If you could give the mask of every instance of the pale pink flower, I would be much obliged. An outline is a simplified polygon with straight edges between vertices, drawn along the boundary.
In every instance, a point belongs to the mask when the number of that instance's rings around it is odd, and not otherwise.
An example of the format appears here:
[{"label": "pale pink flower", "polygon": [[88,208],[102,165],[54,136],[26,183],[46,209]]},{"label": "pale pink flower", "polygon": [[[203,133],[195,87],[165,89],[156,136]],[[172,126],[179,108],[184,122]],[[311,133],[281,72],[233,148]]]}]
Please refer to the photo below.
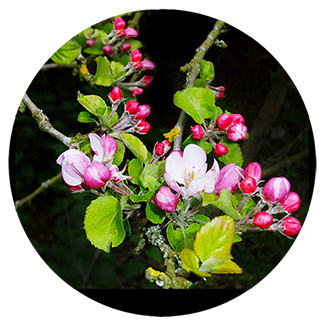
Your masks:
[{"label": "pale pink flower", "polygon": [[179,199],[178,195],[173,194],[170,189],[169,187],[162,186],[156,195],[154,199],[157,206],[163,210],[164,210],[168,212],[174,212],[176,208],[179,201]]},{"label": "pale pink flower", "polygon": [[117,150],[117,144],[115,140],[111,137],[106,135],[104,135],[100,137],[96,134],[92,133],[89,134],[90,143],[91,147],[95,154],[93,160],[109,165],[112,164],[115,154]]}]

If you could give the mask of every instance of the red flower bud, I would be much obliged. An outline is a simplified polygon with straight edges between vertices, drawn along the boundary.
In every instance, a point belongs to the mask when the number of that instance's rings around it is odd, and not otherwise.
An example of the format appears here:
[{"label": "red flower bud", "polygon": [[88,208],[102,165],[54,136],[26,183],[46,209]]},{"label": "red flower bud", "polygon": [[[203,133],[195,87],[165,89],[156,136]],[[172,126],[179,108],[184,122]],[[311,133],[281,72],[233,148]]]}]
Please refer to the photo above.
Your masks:
[{"label": "red flower bud", "polygon": [[156,143],[155,146],[154,151],[156,155],[161,156],[164,154],[165,145],[164,144],[160,142],[161,143]]},{"label": "red flower bud", "polygon": [[111,55],[113,52],[113,48],[109,45],[105,45],[102,50],[103,50],[104,53],[108,55]]},{"label": "red flower bud", "polygon": [[263,229],[268,229],[271,225],[273,222],[273,217],[270,213],[263,211],[259,211],[261,212],[256,213],[254,217],[253,222],[254,225]]},{"label": "red flower bud", "polygon": [[131,38],[137,37],[138,36],[138,32],[133,28],[127,28],[124,30],[126,35],[127,36]]},{"label": "red flower bud", "polygon": [[227,113],[223,113],[217,118],[216,122],[220,130],[225,130],[229,127],[231,123],[231,119],[229,114]]},{"label": "red flower bud", "polygon": [[259,182],[261,180],[262,174],[262,170],[260,164],[257,162],[252,162],[248,164],[245,170],[244,175],[245,178],[250,177],[254,178],[257,181],[255,182]]},{"label": "red flower bud", "polygon": [[95,46],[96,42],[95,39],[88,39],[85,44],[86,44],[87,47],[91,47]]},{"label": "red flower bud", "polygon": [[134,48],[131,52],[131,61],[134,62],[140,62],[142,59],[142,55],[139,50],[135,49]]},{"label": "red flower bud", "polygon": [[141,88],[134,88],[131,93],[132,93],[132,97],[133,95],[134,97],[142,94],[143,93],[143,89]]},{"label": "red flower bud", "polygon": [[140,63],[142,63],[142,68],[143,68],[147,70],[151,70],[155,68],[155,67],[154,63],[149,60],[145,60],[147,59],[144,60]]},{"label": "red flower bud", "polygon": [[247,194],[251,194],[255,192],[257,188],[257,184],[255,179],[251,177],[246,177],[248,178],[243,179],[240,184],[241,191]]},{"label": "red flower bud", "polygon": [[151,109],[149,105],[139,105],[138,108],[138,110],[135,116],[135,119],[144,119],[150,115],[151,111]]},{"label": "red flower bud", "polygon": [[281,206],[283,206],[285,211],[291,213],[299,209],[300,205],[300,198],[298,194],[294,192],[291,191],[285,199],[281,202]]},{"label": "red flower bud", "polygon": [[179,201],[179,199],[178,195],[174,195],[169,187],[162,186],[158,192],[154,199],[157,206],[163,210],[169,212],[174,212],[176,208]]},{"label": "red flower bud", "polygon": [[109,96],[113,102],[115,102],[123,98],[123,95],[121,89],[117,86],[115,86],[112,90],[110,94],[109,95]]},{"label": "red flower bud", "polygon": [[139,103],[133,100],[129,100],[125,106],[126,111],[130,112],[128,113],[131,114],[136,114],[138,110],[138,107]]},{"label": "red flower bud", "polygon": [[126,24],[122,17],[117,17],[116,19],[115,17],[114,24],[114,29],[116,30],[120,30],[124,29]]},{"label": "red flower bud", "polygon": [[136,129],[139,134],[144,134],[148,133],[148,132],[150,129],[150,124],[143,119],[137,124]]},{"label": "red flower bud", "polygon": [[228,139],[232,141],[244,140],[246,136],[247,132],[247,127],[241,123],[235,123],[228,128],[227,135]]},{"label": "red flower bud", "polygon": [[230,115],[230,117],[232,122],[231,123],[233,124],[238,123],[245,124],[245,120],[241,114],[234,114]]},{"label": "red flower bud", "polygon": [[284,227],[284,230],[281,232],[287,236],[293,236],[297,234],[301,229],[301,226],[300,221],[293,217],[287,217],[285,218],[284,218],[281,224],[282,227]]},{"label": "red flower bud", "polygon": [[121,46],[121,50],[125,52],[129,51],[130,47],[131,49],[131,44],[130,43],[126,43]]},{"label": "red flower bud", "polygon": [[203,138],[204,134],[204,129],[198,124],[196,125],[191,128],[191,132],[193,133],[193,138],[196,140],[201,140]]},{"label": "red flower bud", "polygon": [[220,157],[227,154],[228,153],[228,149],[224,144],[218,143],[217,142],[215,149],[214,148],[214,152],[218,158],[219,157]]}]

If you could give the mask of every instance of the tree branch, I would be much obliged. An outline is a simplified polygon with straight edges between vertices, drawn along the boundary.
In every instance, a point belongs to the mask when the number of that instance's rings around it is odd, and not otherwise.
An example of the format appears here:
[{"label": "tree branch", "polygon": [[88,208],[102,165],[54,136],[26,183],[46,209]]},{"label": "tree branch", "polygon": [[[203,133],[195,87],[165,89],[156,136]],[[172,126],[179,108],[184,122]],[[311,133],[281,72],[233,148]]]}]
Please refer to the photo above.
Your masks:
[{"label": "tree branch", "polygon": [[[190,88],[194,86],[194,83],[200,71],[200,64],[205,55],[208,50],[215,42],[225,24],[225,22],[218,20],[215,24],[212,31],[209,34],[206,39],[202,44],[196,51],[194,58],[187,64],[179,69],[183,72],[187,72],[186,79],[185,88]],[[176,125],[180,132],[176,137],[174,144],[174,150],[180,150],[182,141],[182,136],[186,122],[187,114],[182,110]]]},{"label": "tree branch", "polygon": [[41,131],[48,133],[53,137],[68,147],[70,147],[71,138],[68,137],[63,134],[54,128],[50,122],[48,118],[43,112],[43,111],[38,108],[37,107],[27,95],[26,93],[23,98],[23,101],[28,108],[31,112],[33,117],[36,121]]},{"label": "tree branch", "polygon": [[52,178],[47,180],[40,185],[36,190],[26,197],[20,200],[15,201],[15,205],[16,209],[20,208],[25,204],[29,203],[39,194],[59,180],[62,177],[61,172]]}]

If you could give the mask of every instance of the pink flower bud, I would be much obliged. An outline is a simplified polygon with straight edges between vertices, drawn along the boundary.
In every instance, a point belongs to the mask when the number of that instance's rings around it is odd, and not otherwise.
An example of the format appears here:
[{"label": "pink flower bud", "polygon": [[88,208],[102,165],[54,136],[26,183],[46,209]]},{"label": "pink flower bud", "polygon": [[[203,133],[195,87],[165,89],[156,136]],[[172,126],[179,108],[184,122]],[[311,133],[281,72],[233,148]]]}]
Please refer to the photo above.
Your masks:
[{"label": "pink flower bud", "polygon": [[153,76],[147,75],[143,77],[139,82],[139,84],[141,84],[143,86],[148,86],[153,82],[154,78]]},{"label": "pink flower bud", "polygon": [[218,90],[221,92],[224,92],[225,91],[225,87],[223,86],[219,86]]},{"label": "pink flower bud", "polygon": [[179,201],[179,197],[171,192],[170,188],[164,186],[160,188],[154,199],[157,206],[161,209],[168,212],[174,212],[176,208]]},{"label": "pink flower bud", "polygon": [[231,116],[230,114],[231,122],[232,124],[241,123],[241,124],[245,124],[245,120],[241,114],[232,114]]},{"label": "pink flower bud", "polygon": [[111,55],[113,52],[113,48],[109,45],[105,45],[102,50],[103,50],[104,53],[108,55]]},{"label": "pink flower bud", "polygon": [[132,96],[134,96],[134,97],[142,94],[143,93],[143,89],[141,88],[134,88],[132,91]]},{"label": "pink flower bud", "polygon": [[287,236],[293,236],[297,234],[301,229],[301,226],[300,221],[293,217],[287,217],[285,218],[284,218],[281,224],[282,227],[284,227],[284,230],[281,232]]},{"label": "pink flower bud", "polygon": [[115,17],[114,24],[114,29],[116,30],[120,30],[124,29],[126,24],[122,17],[117,17],[116,19]]},{"label": "pink flower bud", "polygon": [[126,28],[125,31],[126,36],[127,36],[131,38],[137,37],[138,36],[138,32],[133,28]]},{"label": "pink flower bud", "polygon": [[118,30],[117,35],[118,37],[123,38],[126,36],[126,33],[124,29],[123,29],[119,31]]},{"label": "pink flower bud", "polygon": [[69,190],[73,193],[80,192],[84,191],[84,190],[81,184],[76,186],[71,186],[66,183],[65,183]]},{"label": "pink flower bud", "polygon": [[230,115],[227,113],[223,113],[218,117],[216,121],[217,125],[220,130],[226,130],[230,125],[232,120],[231,119]]},{"label": "pink flower bud", "polygon": [[227,135],[228,139],[232,141],[244,140],[246,136],[247,132],[247,127],[241,123],[235,123],[228,128]]},{"label": "pink flower bud", "polygon": [[219,195],[223,189],[227,189],[230,193],[234,193],[237,189],[238,188],[238,184],[240,181],[244,172],[244,170],[239,167],[234,163],[233,164],[229,164],[225,166],[220,170],[219,177],[215,185],[216,194]]},{"label": "pink flower bud", "polygon": [[254,217],[253,222],[254,225],[263,229],[267,229],[272,225],[273,221],[273,216],[269,213],[265,211],[261,211],[257,213],[256,213]]},{"label": "pink flower bud", "polygon": [[129,100],[125,106],[126,111],[130,112],[128,113],[131,114],[136,114],[138,110],[138,106],[140,104],[134,100]]},{"label": "pink flower bud", "polygon": [[91,47],[95,46],[96,42],[95,39],[88,39],[85,43],[87,47]]},{"label": "pink flower bud", "polygon": [[144,119],[150,115],[151,111],[151,109],[149,105],[139,105],[138,108],[138,110],[135,116],[135,119],[139,120],[140,119]]},{"label": "pink flower bud", "polygon": [[161,143],[156,143],[154,149],[155,154],[159,156],[162,156],[164,154],[165,146],[164,144],[160,142]]},{"label": "pink flower bud", "polygon": [[121,50],[125,52],[129,51],[131,47],[131,44],[130,43],[126,43],[121,46]]},{"label": "pink flower bud", "polygon": [[282,201],[280,205],[284,207],[284,210],[290,213],[291,213],[299,209],[301,201],[299,195],[296,193],[291,191],[286,198]]},{"label": "pink flower bud", "polygon": [[201,140],[203,138],[204,134],[205,133],[203,127],[198,124],[196,125],[191,128],[191,132],[193,133],[193,138],[196,140]]},{"label": "pink flower bud", "polygon": [[121,89],[117,86],[115,86],[112,90],[110,94],[109,95],[109,96],[114,103],[119,100],[123,98],[123,95]]},{"label": "pink flower bud", "polygon": [[131,52],[131,61],[134,62],[140,62],[142,59],[142,55],[139,50],[135,49],[134,48]]},{"label": "pink flower bud", "polygon": [[223,98],[225,98],[225,94],[221,92],[214,92],[215,100]]},{"label": "pink flower bud", "polygon": [[155,66],[153,62],[149,60],[145,60],[147,59],[144,60],[140,63],[142,63],[142,68],[146,69],[147,70],[151,70],[155,68]]},{"label": "pink flower bud", "polygon": [[102,140],[104,149],[104,157],[102,161],[104,163],[111,164],[117,151],[117,144],[115,140],[115,139],[108,135],[102,135],[100,139]]},{"label": "pink flower bud", "polygon": [[250,177],[254,178],[257,181],[255,182],[259,182],[261,180],[262,174],[262,170],[260,164],[257,162],[253,162],[248,164],[245,170],[244,175],[245,178]]},{"label": "pink flower bud", "polygon": [[87,168],[90,164],[90,159],[82,152],[78,150],[74,149],[69,149],[61,154],[58,158],[56,162],[61,166],[62,175],[63,179],[67,185],[72,186],[77,186],[81,184],[84,180],[84,174]]},{"label": "pink flower bud", "polygon": [[271,179],[265,184],[265,185],[263,189],[263,197],[265,201],[272,203],[278,203],[283,201],[288,195],[290,191],[290,182],[284,177],[276,177]]},{"label": "pink flower bud", "polygon": [[257,188],[257,184],[255,179],[252,177],[248,177],[244,179],[243,179],[240,184],[240,187],[243,193],[250,194],[254,193],[255,192]]},{"label": "pink flower bud", "polygon": [[111,165],[107,168],[110,170],[111,175],[110,179],[114,181],[115,182],[117,182],[122,179],[122,177],[117,166],[115,165]]},{"label": "pink flower bud", "polygon": [[95,189],[103,187],[110,178],[111,177],[111,173],[109,169],[103,164],[97,161],[93,161],[87,168],[85,173],[84,176],[84,183],[88,188],[92,188]]},{"label": "pink flower bud", "polygon": [[150,124],[143,119],[137,124],[136,129],[136,131],[140,134],[144,134],[148,133],[148,132],[150,129]]},{"label": "pink flower bud", "polygon": [[214,152],[218,158],[219,157],[220,157],[227,154],[228,153],[228,149],[224,144],[218,143],[217,142],[215,149],[214,148]]}]

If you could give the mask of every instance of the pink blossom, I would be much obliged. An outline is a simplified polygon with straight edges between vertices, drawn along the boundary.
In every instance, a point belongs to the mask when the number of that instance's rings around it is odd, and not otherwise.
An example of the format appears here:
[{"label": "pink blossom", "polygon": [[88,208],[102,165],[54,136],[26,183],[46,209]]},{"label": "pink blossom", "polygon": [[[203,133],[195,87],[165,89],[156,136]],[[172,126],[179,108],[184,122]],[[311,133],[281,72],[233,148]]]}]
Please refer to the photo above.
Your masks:
[{"label": "pink blossom", "polygon": [[261,180],[262,174],[262,170],[260,164],[257,162],[252,162],[247,165],[247,166],[244,173],[245,178],[250,177],[254,178],[255,179],[257,183]]},{"label": "pink blossom", "polygon": [[205,133],[203,127],[198,124],[197,124],[191,128],[191,132],[193,133],[193,138],[196,140],[201,140],[203,138],[204,134]]},{"label": "pink blossom", "polygon": [[111,177],[111,173],[109,169],[103,164],[97,161],[93,161],[86,169],[86,170],[84,174],[84,183],[88,188],[92,188],[95,189],[103,187],[110,178]]},{"label": "pink blossom", "polygon": [[91,147],[95,154],[93,160],[95,160],[105,164],[110,165],[112,162],[114,158],[115,154],[117,150],[117,144],[115,140],[111,137],[107,135],[104,135],[100,137],[96,134],[92,133],[89,134],[90,143]]},{"label": "pink blossom", "polygon": [[216,194],[219,195],[223,189],[227,189],[230,193],[234,193],[237,189],[240,181],[244,172],[244,170],[242,169],[234,163],[233,164],[229,164],[222,168],[219,175],[218,181],[217,181],[215,186]]},{"label": "pink blossom", "polygon": [[176,208],[179,201],[179,199],[178,195],[173,194],[170,189],[169,187],[162,186],[156,195],[154,199],[157,206],[163,210],[169,212],[174,212]]},{"label": "pink blossom", "polygon": [[61,166],[62,176],[66,184],[70,186],[77,186],[81,184],[84,180],[84,174],[87,168],[91,163],[89,158],[82,152],[78,150],[74,149],[69,149],[61,154],[58,158],[56,162]]},{"label": "pink blossom", "polygon": [[111,174],[111,175],[110,179],[114,181],[115,182],[117,182],[122,179],[122,175],[119,172],[119,170],[117,166],[115,165],[111,165],[107,168],[110,170]]},{"label": "pink blossom", "polygon": [[214,147],[214,152],[218,158],[219,157],[220,157],[227,154],[228,152],[228,147],[221,143],[217,143],[215,149]]},{"label": "pink blossom", "polygon": [[205,151],[200,147],[194,144],[190,144],[185,147],[183,155],[182,157],[180,153],[171,153],[166,160],[166,165],[165,167],[166,171],[164,177],[169,187],[186,197],[192,196],[202,191],[209,193],[213,193],[215,182],[217,181],[219,174],[219,168],[218,164],[215,160],[211,168],[207,173],[207,157]]},{"label": "pink blossom", "polygon": [[240,184],[241,191],[247,194],[251,194],[255,192],[257,188],[257,184],[256,180],[252,177],[247,177],[242,180]]},{"label": "pink blossom", "polygon": [[228,128],[227,135],[228,139],[232,141],[244,140],[247,134],[247,127],[241,123],[235,123]]},{"label": "pink blossom", "polygon": [[126,35],[127,36],[131,38],[137,37],[138,36],[138,32],[133,28],[127,28],[124,30]]},{"label": "pink blossom", "polygon": [[151,70],[155,68],[155,66],[153,62],[149,60],[145,60],[147,59],[144,60],[140,63],[142,63],[142,68],[146,69],[147,70]]}]

